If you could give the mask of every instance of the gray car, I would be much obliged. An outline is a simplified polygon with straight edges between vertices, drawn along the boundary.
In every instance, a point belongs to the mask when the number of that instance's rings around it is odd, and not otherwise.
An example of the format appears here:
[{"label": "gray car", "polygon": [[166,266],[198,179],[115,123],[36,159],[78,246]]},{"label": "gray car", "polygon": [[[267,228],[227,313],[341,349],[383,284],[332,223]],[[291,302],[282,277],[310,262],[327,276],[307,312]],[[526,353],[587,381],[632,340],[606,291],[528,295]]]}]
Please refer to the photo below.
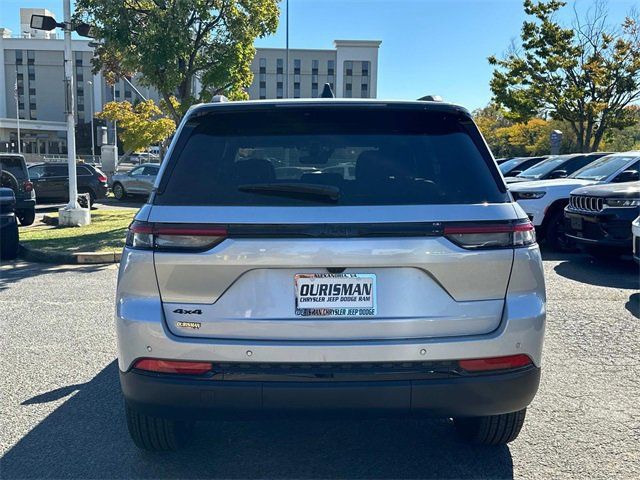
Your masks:
[{"label": "gray car", "polygon": [[160,164],[148,163],[134,168],[130,171],[126,173],[122,172],[115,173],[112,178],[112,191],[117,200],[123,200],[130,195],[143,195],[148,196],[151,192],[160,168]]},{"label": "gray car", "polygon": [[456,429],[467,441],[494,446],[516,439],[539,383],[545,322],[545,290],[540,254],[531,222],[510,196],[487,146],[466,109],[439,101],[321,100],[222,102],[191,107],[177,131],[147,204],[141,208],[130,227],[120,265],[116,301],[118,360],[129,432],[137,447],[152,450],[174,449],[190,438],[191,421],[208,418],[229,419],[250,416],[343,414],[424,415],[453,418]]}]

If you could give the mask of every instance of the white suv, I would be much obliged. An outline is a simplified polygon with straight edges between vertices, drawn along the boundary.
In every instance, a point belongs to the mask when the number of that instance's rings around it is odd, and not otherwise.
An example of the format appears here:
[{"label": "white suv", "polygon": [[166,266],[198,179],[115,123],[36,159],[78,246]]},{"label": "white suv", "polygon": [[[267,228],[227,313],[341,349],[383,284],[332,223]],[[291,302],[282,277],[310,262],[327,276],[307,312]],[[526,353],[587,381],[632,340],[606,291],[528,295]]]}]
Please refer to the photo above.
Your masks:
[{"label": "white suv", "polygon": [[466,109],[438,102],[343,101],[324,100],[224,102],[193,107],[184,118],[163,163],[154,191],[130,228],[119,271],[116,310],[120,374],[130,434],[139,447],[153,450],[174,449],[187,439],[193,419],[331,413],[421,414],[452,417],[462,437],[478,443],[501,444],[515,439],[539,384],[545,316],[545,294],[540,255],[532,225],[509,194],[485,143]]},{"label": "white suv", "polygon": [[640,169],[640,151],[621,152],[601,157],[565,178],[528,182],[523,182],[510,185],[509,189],[514,199],[519,203],[535,226],[539,239],[545,239],[548,245],[557,250],[565,250],[572,247],[572,241],[565,236],[564,215],[564,209],[569,202],[570,192],[580,187],[598,184],[637,181]]}]

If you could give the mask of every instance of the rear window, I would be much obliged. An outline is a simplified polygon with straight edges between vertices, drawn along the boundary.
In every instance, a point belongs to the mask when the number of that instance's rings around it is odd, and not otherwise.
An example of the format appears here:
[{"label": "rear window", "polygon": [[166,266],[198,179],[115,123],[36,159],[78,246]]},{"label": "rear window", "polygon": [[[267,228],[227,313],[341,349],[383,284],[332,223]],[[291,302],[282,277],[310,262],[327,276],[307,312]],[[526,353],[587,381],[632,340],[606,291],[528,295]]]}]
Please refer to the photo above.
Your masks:
[{"label": "rear window", "polygon": [[9,173],[18,179],[22,180],[24,179],[28,179],[28,174],[24,160],[20,157],[0,156],[0,171],[5,171]]},{"label": "rear window", "polygon": [[209,113],[189,121],[185,126],[170,158],[153,203],[161,205],[227,205],[242,206],[319,205],[466,204],[508,202],[490,168],[496,169],[474,126],[456,114],[418,110],[272,107],[265,111]]}]

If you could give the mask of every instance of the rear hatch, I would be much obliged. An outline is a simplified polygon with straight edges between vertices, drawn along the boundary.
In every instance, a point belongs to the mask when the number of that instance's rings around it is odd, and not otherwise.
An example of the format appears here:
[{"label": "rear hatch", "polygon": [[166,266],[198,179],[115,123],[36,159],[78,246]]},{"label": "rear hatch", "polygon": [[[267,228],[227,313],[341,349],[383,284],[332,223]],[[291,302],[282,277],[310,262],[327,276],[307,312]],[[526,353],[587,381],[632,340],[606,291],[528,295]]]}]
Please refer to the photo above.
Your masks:
[{"label": "rear hatch", "polygon": [[146,224],[140,224],[140,232],[153,232],[155,269],[168,328],[176,335],[220,339],[311,341],[406,339],[482,334],[493,331],[500,324],[513,256],[514,225],[518,220],[493,161],[474,125],[464,111],[445,106],[353,104],[333,105],[310,104],[251,107],[242,104],[198,110],[183,126],[162,173]]}]

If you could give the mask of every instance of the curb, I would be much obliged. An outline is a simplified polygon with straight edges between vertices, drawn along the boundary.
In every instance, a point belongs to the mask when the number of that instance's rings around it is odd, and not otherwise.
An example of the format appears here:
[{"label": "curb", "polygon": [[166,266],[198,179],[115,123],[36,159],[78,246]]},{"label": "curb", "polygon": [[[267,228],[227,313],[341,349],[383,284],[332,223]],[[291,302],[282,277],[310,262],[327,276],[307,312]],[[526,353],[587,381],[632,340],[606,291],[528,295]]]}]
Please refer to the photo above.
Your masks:
[{"label": "curb", "polygon": [[59,264],[104,264],[119,263],[121,258],[121,252],[102,253],[90,252],[65,253],[57,252],[47,252],[26,247],[24,244],[20,244],[19,254],[20,258],[33,262]]}]

